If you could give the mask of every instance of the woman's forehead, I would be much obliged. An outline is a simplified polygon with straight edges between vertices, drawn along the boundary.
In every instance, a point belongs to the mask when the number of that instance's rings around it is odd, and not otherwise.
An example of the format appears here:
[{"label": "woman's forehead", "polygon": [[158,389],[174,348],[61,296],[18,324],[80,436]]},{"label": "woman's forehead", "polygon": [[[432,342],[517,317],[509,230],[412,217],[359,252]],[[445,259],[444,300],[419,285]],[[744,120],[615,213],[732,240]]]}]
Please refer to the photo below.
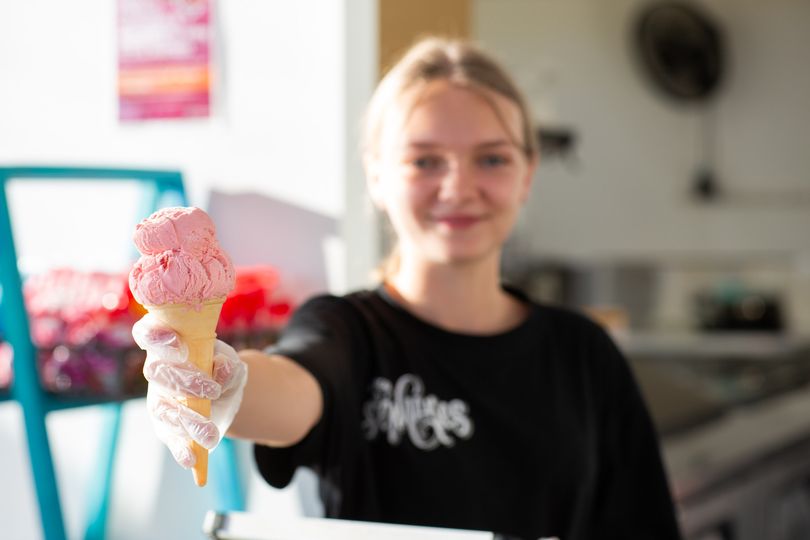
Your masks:
[{"label": "woman's forehead", "polygon": [[388,119],[389,126],[396,134],[397,145],[446,145],[475,146],[507,142],[520,146],[522,118],[518,106],[506,97],[485,88],[443,80],[431,82],[410,95],[404,95],[399,107],[399,113]]}]

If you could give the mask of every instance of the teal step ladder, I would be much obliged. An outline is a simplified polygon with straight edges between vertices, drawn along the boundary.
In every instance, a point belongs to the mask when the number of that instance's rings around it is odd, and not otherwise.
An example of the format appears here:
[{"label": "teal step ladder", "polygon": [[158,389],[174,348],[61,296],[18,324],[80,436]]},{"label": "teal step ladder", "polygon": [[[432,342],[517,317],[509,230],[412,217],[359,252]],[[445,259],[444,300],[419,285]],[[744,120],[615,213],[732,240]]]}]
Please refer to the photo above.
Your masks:
[{"label": "teal step ladder", "polygon": [[[7,194],[9,181],[66,181],[135,182],[143,189],[139,216],[145,217],[160,207],[187,204],[182,174],[175,171],[138,170],[98,168],[27,167],[0,167],[0,331],[14,351],[13,382],[10,391],[0,391],[0,400],[16,400],[22,408],[29,453],[44,538],[48,540],[67,540],[50,444],[46,427],[46,417],[49,412],[77,407],[96,406],[103,411],[103,424],[96,479],[89,492],[85,540],[101,540],[105,537],[117,443],[121,422],[122,402],[105,399],[79,399],[62,397],[46,392],[39,381],[35,347],[32,342],[22,292],[22,281],[18,267]],[[218,511],[232,511],[245,510],[244,496],[238,471],[236,449],[233,441],[226,438],[211,456],[211,482]]]}]

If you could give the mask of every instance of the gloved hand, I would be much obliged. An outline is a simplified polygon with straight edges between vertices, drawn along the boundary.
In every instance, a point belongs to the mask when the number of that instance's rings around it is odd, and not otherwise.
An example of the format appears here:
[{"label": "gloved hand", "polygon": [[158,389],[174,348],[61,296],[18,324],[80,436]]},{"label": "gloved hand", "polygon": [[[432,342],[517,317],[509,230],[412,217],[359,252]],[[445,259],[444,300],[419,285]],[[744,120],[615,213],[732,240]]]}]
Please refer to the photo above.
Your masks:
[{"label": "gloved hand", "polygon": [[[158,438],[168,447],[176,461],[185,468],[191,468],[196,462],[190,447],[192,440],[211,451],[219,444],[239,409],[247,379],[247,367],[231,346],[219,340],[215,343],[213,362],[213,375],[209,376],[201,371],[188,358],[188,348],[173,330],[164,326],[151,314],[147,314],[133,326],[132,334],[139,347],[148,352],[143,371],[148,383],[147,408]],[[178,401],[179,397],[197,397],[211,400],[211,419],[206,418]]]}]

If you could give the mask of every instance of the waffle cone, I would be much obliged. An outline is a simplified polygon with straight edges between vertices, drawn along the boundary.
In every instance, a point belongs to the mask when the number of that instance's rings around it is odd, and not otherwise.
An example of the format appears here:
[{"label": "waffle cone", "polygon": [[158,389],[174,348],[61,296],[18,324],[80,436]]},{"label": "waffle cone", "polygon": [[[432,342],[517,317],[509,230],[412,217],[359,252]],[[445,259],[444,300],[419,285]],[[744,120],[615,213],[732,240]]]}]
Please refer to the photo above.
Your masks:
[{"label": "waffle cone", "polygon": [[[168,304],[156,306],[145,306],[147,310],[165,325],[173,329],[188,347],[189,359],[203,372],[211,375],[217,324],[225,297],[204,302],[198,311],[194,306],[183,304]],[[191,449],[196,459],[195,465],[192,469],[195,483],[202,488],[207,482],[208,458],[208,450],[193,441]],[[195,398],[178,398],[179,401],[198,413],[210,418],[211,406],[210,400]]]}]

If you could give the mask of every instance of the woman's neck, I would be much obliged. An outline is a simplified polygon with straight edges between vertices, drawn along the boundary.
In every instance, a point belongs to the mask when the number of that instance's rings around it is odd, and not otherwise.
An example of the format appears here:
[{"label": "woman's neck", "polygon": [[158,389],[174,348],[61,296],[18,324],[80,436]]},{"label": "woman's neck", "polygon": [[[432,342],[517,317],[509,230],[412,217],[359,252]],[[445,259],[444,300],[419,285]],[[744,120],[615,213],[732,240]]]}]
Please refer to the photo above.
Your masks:
[{"label": "woman's neck", "polygon": [[438,265],[415,261],[401,260],[399,270],[385,282],[386,290],[416,316],[447,330],[475,334],[492,334],[501,332],[517,326],[526,316],[528,309],[526,305],[503,290],[500,281],[499,262],[496,257],[493,261],[480,261],[471,264],[449,265]]}]

